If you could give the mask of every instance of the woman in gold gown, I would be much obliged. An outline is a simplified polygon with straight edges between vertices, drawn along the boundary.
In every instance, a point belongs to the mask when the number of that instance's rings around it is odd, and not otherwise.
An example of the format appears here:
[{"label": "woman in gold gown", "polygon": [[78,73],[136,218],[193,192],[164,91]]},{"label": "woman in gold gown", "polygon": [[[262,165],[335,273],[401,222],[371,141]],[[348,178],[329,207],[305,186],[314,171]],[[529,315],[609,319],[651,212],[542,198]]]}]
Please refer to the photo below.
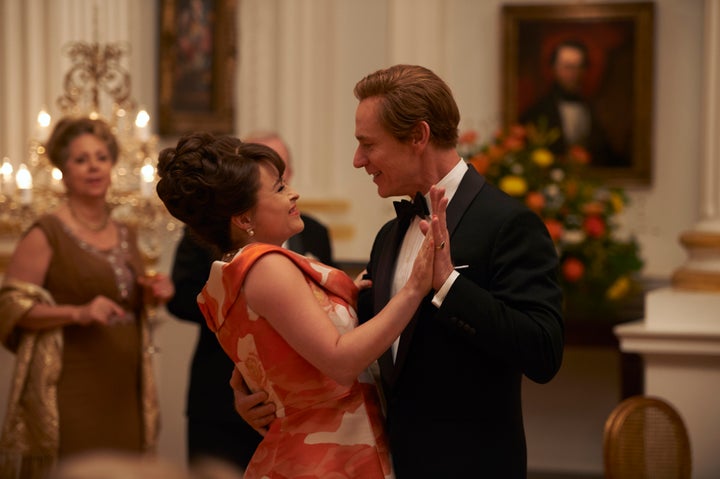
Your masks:
[{"label": "woman in gold gown", "polygon": [[101,120],[86,118],[65,118],[57,124],[47,144],[47,152],[52,163],[62,171],[67,197],[55,210],[41,215],[20,238],[7,268],[0,296],[0,339],[5,347],[16,354],[16,367],[0,447],[17,451],[27,457],[42,456],[57,459],[96,449],[142,453],[153,451],[158,433],[158,410],[151,361],[148,328],[144,305],[148,301],[162,303],[172,297],[175,290],[166,274],[146,277],[134,230],[112,219],[106,198],[111,181],[111,172],[118,156],[118,144],[108,125]]}]

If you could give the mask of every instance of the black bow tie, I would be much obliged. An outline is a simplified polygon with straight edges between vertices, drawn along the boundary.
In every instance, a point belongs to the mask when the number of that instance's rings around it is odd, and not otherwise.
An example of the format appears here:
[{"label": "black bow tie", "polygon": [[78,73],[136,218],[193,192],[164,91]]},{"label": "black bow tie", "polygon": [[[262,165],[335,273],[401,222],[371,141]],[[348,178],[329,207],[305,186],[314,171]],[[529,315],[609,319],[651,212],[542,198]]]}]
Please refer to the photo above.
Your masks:
[{"label": "black bow tie", "polygon": [[395,201],[394,206],[397,216],[400,221],[411,221],[415,215],[421,218],[426,218],[430,214],[424,196],[419,192],[417,192],[412,202],[407,200]]}]

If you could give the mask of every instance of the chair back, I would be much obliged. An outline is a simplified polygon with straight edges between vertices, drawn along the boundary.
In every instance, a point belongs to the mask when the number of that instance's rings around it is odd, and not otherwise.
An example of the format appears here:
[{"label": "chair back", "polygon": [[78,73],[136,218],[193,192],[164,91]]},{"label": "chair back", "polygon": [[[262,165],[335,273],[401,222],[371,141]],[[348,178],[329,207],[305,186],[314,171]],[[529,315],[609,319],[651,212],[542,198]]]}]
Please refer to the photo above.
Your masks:
[{"label": "chair back", "polygon": [[682,418],[669,403],[659,398],[639,395],[625,399],[611,412],[605,424],[603,440],[605,479],[691,479],[691,457],[689,437]]}]

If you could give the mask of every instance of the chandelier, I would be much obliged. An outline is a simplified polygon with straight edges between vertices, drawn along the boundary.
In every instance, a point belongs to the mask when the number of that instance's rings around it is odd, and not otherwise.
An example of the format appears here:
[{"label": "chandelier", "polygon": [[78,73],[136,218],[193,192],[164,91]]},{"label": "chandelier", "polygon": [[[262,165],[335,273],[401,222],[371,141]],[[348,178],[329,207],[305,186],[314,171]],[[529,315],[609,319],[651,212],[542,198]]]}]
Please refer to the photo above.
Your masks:
[{"label": "chandelier", "polygon": [[[131,96],[131,78],[121,61],[129,49],[120,44],[101,44],[97,42],[73,42],[64,47],[72,63],[63,80],[64,93],[56,100],[63,116],[86,116],[103,119],[109,124],[117,139],[120,149],[108,196],[113,218],[128,224],[137,230],[140,249],[148,266],[154,265],[160,257],[163,241],[179,232],[179,224],[169,214],[155,193],[157,137],[150,132],[150,117],[144,109],[138,108]],[[15,169],[7,157],[0,166],[0,237],[14,239],[31,225],[38,216],[53,209],[65,197],[61,171],[53,167],[47,156],[44,143],[52,130],[52,118],[43,108],[37,116],[37,123],[29,141],[27,159]]]}]

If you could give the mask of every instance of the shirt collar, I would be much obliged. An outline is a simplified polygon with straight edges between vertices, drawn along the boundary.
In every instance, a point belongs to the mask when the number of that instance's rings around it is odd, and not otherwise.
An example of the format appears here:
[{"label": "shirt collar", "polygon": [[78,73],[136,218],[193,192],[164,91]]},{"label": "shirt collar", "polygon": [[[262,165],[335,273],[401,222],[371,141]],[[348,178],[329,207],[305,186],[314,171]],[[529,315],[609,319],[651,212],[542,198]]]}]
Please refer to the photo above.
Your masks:
[{"label": "shirt collar", "polygon": [[[437,184],[438,187],[445,188],[445,196],[451,201],[458,188],[460,183],[468,168],[467,164],[461,157],[458,162]],[[432,214],[432,207],[428,191],[424,196],[431,214]]]}]

